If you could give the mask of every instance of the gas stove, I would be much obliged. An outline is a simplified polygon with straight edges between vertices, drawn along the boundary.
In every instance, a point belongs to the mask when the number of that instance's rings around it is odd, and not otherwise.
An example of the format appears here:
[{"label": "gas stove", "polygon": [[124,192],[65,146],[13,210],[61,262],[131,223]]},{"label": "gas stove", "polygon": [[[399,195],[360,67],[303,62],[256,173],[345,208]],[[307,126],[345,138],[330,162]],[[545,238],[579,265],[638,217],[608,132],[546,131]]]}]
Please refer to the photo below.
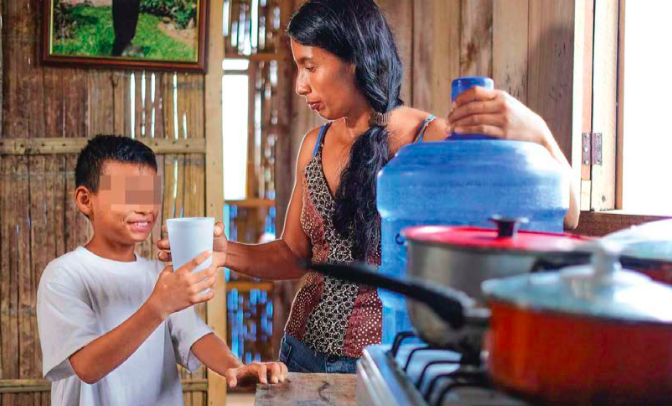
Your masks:
[{"label": "gas stove", "polygon": [[509,396],[493,388],[482,366],[477,361],[473,362],[467,359],[457,352],[433,347],[421,342],[411,332],[398,334],[393,345],[375,345],[366,348],[357,368],[357,404],[363,406],[446,406],[453,405],[476,406],[529,406],[529,404]]}]

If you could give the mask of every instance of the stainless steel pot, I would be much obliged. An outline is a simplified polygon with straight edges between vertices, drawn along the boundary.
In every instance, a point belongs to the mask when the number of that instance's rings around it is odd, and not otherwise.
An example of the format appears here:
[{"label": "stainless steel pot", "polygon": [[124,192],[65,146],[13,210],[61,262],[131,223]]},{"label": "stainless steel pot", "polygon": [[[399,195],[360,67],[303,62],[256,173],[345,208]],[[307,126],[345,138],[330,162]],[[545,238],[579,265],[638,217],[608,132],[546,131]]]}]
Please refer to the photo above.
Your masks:
[{"label": "stainless steel pot", "polygon": [[[577,249],[587,240],[576,235],[521,231],[517,231],[524,219],[507,219],[493,216],[492,221],[497,224],[497,229],[488,229],[467,227],[431,226],[411,227],[402,232],[408,243],[407,274],[409,279],[429,282],[433,285],[443,286],[464,293],[472,300],[463,303],[475,311],[486,308],[481,286],[483,281],[532,272],[554,270],[571,265],[586,264],[590,262],[590,253]],[[414,328],[425,341],[443,346],[480,346],[483,331],[466,329],[456,332],[424,304],[419,301],[407,301],[407,309]]]}]

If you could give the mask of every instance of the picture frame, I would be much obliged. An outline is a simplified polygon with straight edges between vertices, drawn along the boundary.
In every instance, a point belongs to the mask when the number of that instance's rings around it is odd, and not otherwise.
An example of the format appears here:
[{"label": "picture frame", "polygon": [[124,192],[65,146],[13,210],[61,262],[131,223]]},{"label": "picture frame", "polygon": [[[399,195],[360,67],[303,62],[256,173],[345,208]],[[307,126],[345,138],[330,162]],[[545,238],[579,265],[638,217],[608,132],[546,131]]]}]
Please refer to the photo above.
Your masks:
[{"label": "picture frame", "polygon": [[207,42],[208,0],[44,0],[42,61],[45,65],[52,66],[162,70],[206,73],[207,61]]}]

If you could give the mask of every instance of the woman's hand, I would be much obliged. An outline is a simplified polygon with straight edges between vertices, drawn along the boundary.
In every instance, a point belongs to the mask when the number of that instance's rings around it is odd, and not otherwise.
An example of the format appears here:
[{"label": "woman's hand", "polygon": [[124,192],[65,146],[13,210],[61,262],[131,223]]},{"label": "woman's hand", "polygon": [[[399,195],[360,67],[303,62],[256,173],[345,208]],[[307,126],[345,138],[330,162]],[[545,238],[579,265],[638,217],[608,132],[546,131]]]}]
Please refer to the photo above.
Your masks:
[{"label": "woman's hand", "polygon": [[[217,222],[214,228],[213,251],[213,264],[217,267],[224,267],[226,263],[226,256],[228,244],[228,241],[224,233],[224,227],[221,222]],[[158,254],[158,259],[163,262],[171,262],[172,260],[170,249],[169,238],[163,238],[157,242],[157,247],[161,250]],[[164,233],[167,233],[167,227],[164,225],[162,229]]]},{"label": "woman's hand", "polygon": [[535,142],[548,148],[548,140],[552,135],[544,120],[537,114],[505,91],[489,89],[477,86],[469,89],[458,96],[451,112],[448,116],[449,130],[461,134],[483,134],[505,139]]},{"label": "woman's hand", "polygon": [[554,159],[561,164],[570,180],[570,200],[569,209],[564,220],[565,228],[572,229],[577,226],[580,212],[579,208],[578,187],[572,175],[571,167],[543,118],[506,92],[501,90],[488,89],[481,87],[473,87],[459,95],[455,101],[452,112],[448,115],[448,131],[463,134],[482,134],[505,139],[535,142],[546,148]]},{"label": "woman's hand", "polygon": [[274,384],[284,382],[288,373],[288,370],[285,364],[281,362],[254,362],[237,368],[228,369],[225,374],[226,381],[229,388],[233,388],[239,385],[245,385],[250,383],[257,382],[264,384],[270,383]]}]

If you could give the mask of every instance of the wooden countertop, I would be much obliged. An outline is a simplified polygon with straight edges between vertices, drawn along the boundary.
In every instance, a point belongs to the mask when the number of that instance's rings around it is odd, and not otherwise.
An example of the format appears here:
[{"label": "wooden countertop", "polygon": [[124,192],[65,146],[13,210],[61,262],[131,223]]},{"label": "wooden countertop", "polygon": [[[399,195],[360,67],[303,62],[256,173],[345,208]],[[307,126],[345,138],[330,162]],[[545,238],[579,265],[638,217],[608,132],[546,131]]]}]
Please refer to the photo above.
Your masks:
[{"label": "wooden countertop", "polygon": [[285,383],[274,385],[257,385],[255,400],[255,406],[327,406],[356,406],[356,382],[357,376],[353,374],[314,374],[290,373]]}]

